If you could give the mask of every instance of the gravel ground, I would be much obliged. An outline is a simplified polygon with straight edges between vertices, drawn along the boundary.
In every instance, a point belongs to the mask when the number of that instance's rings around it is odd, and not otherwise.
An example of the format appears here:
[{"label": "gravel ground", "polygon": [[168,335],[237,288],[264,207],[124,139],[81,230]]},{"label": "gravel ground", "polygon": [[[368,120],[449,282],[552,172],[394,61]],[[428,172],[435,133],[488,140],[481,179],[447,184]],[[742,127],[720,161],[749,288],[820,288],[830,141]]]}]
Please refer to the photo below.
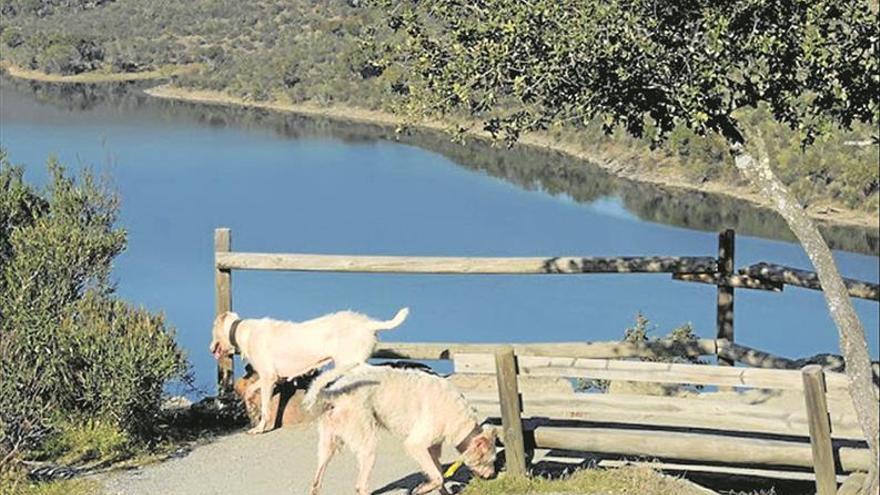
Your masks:
[{"label": "gravel ground", "polygon": [[[135,470],[105,474],[98,477],[105,490],[105,495],[141,495],[174,494],[201,495],[240,493],[267,495],[283,494],[290,495],[308,494],[311,480],[317,466],[316,454],[317,432],[312,425],[298,428],[287,428],[256,436],[238,433],[223,437],[211,443],[197,447],[186,456]],[[403,452],[400,441],[385,434],[380,439],[371,487],[375,494],[403,495],[423,480],[416,463]],[[328,468],[321,493],[330,495],[353,493],[357,470],[354,457],[346,448],[333,458]],[[452,462],[451,449],[445,449],[443,463]]]}]

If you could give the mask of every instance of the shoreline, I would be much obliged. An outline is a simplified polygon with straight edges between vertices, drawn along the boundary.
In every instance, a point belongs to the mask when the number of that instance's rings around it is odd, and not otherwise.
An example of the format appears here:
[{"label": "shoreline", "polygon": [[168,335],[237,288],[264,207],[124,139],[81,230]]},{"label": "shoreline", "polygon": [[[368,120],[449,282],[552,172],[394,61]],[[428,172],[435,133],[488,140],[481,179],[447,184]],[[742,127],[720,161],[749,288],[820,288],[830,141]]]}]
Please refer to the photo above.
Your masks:
[{"label": "shoreline", "polygon": [[[382,111],[342,106],[324,106],[308,103],[261,102],[248,100],[219,91],[192,89],[166,84],[144,90],[146,94],[158,98],[204,104],[258,109],[365,124],[395,127],[407,124],[401,117]],[[564,154],[575,159],[587,161],[617,177],[654,186],[723,195],[748,202],[753,207],[772,210],[772,204],[761,195],[749,188],[716,182],[709,182],[697,185],[680,178],[622,166],[614,157],[593,153],[570,144],[557,142],[549,137],[536,134],[523,135],[519,144]],[[813,220],[829,226],[864,228],[877,228],[880,223],[880,218],[865,212],[847,209],[835,205],[815,204],[808,207],[808,213]],[[424,121],[410,126],[435,131],[445,131],[449,124],[435,121]],[[468,135],[478,139],[490,139],[487,133],[468,130]]]},{"label": "shoreline", "polygon": [[[518,144],[567,155],[577,160],[587,161],[618,178],[659,187],[720,195],[747,202],[752,207],[773,211],[771,202],[749,187],[713,181],[696,184],[677,174],[664,173],[624,164],[628,159],[625,151],[616,153],[590,150],[537,133],[522,135]],[[393,127],[406,125],[427,130],[445,132],[450,124],[438,121],[424,121],[409,124],[402,117],[383,111],[347,106],[323,106],[312,103],[288,103],[277,101],[252,101],[220,91],[185,88],[166,83],[143,90],[151,97],[202,104],[260,109],[303,116],[327,118],[338,121]],[[19,79],[59,84],[72,83],[88,83],[93,84],[167,79],[197,70],[200,65],[168,66],[155,70],[136,73],[113,73],[93,72],[67,76],[56,75],[18,67],[6,61],[0,61],[0,69],[10,76]],[[850,209],[823,201],[810,205],[806,210],[812,219],[825,226],[870,229],[880,228],[880,217],[867,212]],[[487,132],[468,130],[467,134],[476,139],[491,140]]]},{"label": "shoreline", "polygon": [[6,72],[9,76],[20,79],[39,82],[69,84],[81,83],[90,84],[141,81],[166,79],[172,77],[193,72],[199,68],[198,64],[164,66],[158,69],[148,71],[127,73],[117,72],[112,73],[96,71],[70,75],[63,75],[46,73],[41,71],[22,68],[7,61],[0,61],[0,69]]}]

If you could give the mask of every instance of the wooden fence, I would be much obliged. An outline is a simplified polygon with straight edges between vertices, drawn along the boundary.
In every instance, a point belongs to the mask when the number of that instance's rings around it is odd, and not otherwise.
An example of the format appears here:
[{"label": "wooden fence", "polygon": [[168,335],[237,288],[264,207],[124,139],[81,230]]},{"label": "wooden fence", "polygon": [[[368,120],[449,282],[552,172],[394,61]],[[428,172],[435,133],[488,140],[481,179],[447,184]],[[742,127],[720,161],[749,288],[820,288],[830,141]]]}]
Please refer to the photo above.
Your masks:
[{"label": "wooden fence", "polygon": [[[561,412],[568,419],[584,416],[610,419],[608,408],[634,407],[631,398],[600,398],[595,394],[580,394],[576,401],[571,397],[547,397],[537,400],[523,400],[517,388],[521,380],[534,376],[578,377],[596,379],[794,390],[804,394],[806,407],[804,418],[777,417],[762,423],[732,405],[729,424],[697,411],[709,403],[687,405],[683,414],[637,415],[640,422],[650,418],[662,426],[703,427],[706,421],[738,432],[747,427],[761,433],[794,434],[792,423],[799,434],[809,434],[812,454],[806,455],[802,447],[772,444],[767,439],[744,444],[742,439],[696,436],[684,442],[689,450],[703,442],[728,457],[712,460],[722,463],[754,458],[754,449],[770,449],[765,463],[771,464],[789,456],[797,466],[814,467],[820,494],[827,494],[839,466],[850,471],[863,468],[863,453],[844,449],[831,450],[831,437],[824,388],[845,389],[845,376],[805,367],[801,372],[766,368],[798,368],[798,363],[735,343],[733,311],[735,288],[781,291],[786,284],[821,290],[814,273],[763,263],[734,271],[735,234],[730,229],[719,234],[718,256],[690,257],[647,256],[641,257],[532,257],[503,258],[368,256],[232,252],[230,229],[222,228],[215,230],[215,290],[217,314],[232,310],[232,270],[266,270],[430,274],[504,274],[579,275],[595,273],[667,273],[677,280],[717,285],[716,339],[701,339],[690,343],[665,342],[538,343],[532,344],[380,343],[373,357],[424,360],[455,360],[456,372],[494,375],[498,390],[495,406],[501,418],[509,471],[525,473],[525,451],[522,416],[558,411],[559,404],[605,400],[606,404],[584,404],[580,411]],[[542,428],[534,431],[536,446],[602,451],[603,446],[587,439],[601,438],[607,450],[631,450],[635,453],[653,455],[631,431],[574,431]],[[666,356],[716,356],[719,365],[747,364],[750,368],[662,364],[620,360],[624,358],[654,358]],[[218,394],[227,396],[232,391],[233,366],[231,357],[218,362]],[[876,284],[847,279],[850,296],[878,300],[880,293]],[[860,430],[840,419],[834,427],[837,437],[859,438]],[[653,446],[682,441],[681,433],[652,432],[647,438],[656,437]],[[641,398],[643,404],[672,408],[660,398]]]},{"label": "wooden fence", "polygon": [[[484,418],[500,418],[508,473],[526,474],[526,459],[531,448],[557,449],[607,455],[661,459],[660,467],[815,481],[819,495],[833,495],[847,474],[867,470],[870,458],[857,417],[847,395],[847,377],[841,373],[825,372],[816,364],[793,370],[767,369],[775,366],[790,367],[795,363],[724,340],[702,339],[687,343],[660,341],[645,343],[609,342],[500,345],[482,344],[379,343],[373,358],[454,361],[455,375],[491,379],[498,386],[495,392],[463,390],[470,402]],[[623,394],[559,392],[539,381],[529,391],[519,388],[531,380],[565,377],[617,382],[730,387],[759,390],[767,395],[744,400],[721,394],[705,393],[683,396],[665,396],[637,390]],[[732,361],[758,367],[748,368],[631,360],[621,358],[695,357],[721,355]],[[773,404],[773,399],[783,399],[775,391],[793,394],[797,400]],[[548,419],[579,424],[558,426]],[[526,429],[524,419],[540,420]],[[670,464],[669,460],[690,462],[686,464]],[[808,475],[801,469],[812,468],[814,474]]]},{"label": "wooden fence", "polygon": [[[498,398],[470,394],[469,400],[488,417],[501,415],[505,448],[508,453],[508,470],[514,473],[525,473],[522,417],[566,421],[579,420],[585,423],[575,425],[539,424],[531,430],[533,447],[600,454],[715,464],[764,467],[761,476],[802,468],[813,468],[820,495],[836,493],[837,475],[867,470],[870,463],[870,453],[863,443],[851,443],[863,439],[855,414],[847,400],[836,404],[829,410],[826,391],[845,397],[846,379],[841,373],[825,373],[815,364],[798,371],[730,368],[718,366],[625,361],[604,359],[515,357],[511,349],[496,351],[494,358],[498,384]],[[521,393],[516,387],[517,380],[501,377],[512,374],[519,377],[576,377],[631,382],[736,386],[766,390],[787,390],[802,395],[801,407],[755,404],[727,399],[695,397],[669,397],[646,394],[599,394]],[[492,356],[477,356],[463,366],[456,363],[457,373],[489,373]],[[522,447],[523,454],[510,454]]]},{"label": "wooden fence", "polygon": [[[763,263],[734,271],[735,234],[731,229],[719,233],[718,256],[580,257],[429,257],[254,253],[232,251],[231,232],[229,228],[217,228],[215,232],[215,304],[217,314],[232,310],[232,270],[277,270],[288,271],[474,275],[518,274],[559,275],[650,273],[667,273],[677,280],[717,285],[716,324],[716,337],[730,343],[735,343],[734,322],[734,303],[735,289],[755,289],[781,292],[785,284],[821,290],[814,273]],[[852,297],[880,300],[880,289],[877,284],[854,280],[846,280]],[[218,364],[218,393],[227,394],[232,391],[233,360],[225,357]],[[720,365],[732,365],[734,360],[727,351],[716,354]]]}]

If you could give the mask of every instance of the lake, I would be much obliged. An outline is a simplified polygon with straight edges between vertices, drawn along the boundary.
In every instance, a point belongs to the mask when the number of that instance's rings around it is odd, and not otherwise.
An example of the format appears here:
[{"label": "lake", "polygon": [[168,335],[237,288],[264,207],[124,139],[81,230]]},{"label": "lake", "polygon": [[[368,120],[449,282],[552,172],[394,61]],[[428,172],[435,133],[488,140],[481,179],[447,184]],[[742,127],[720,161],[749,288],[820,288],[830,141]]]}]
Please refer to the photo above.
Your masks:
[{"label": "lake", "polygon": [[[556,154],[525,148],[498,150],[476,142],[464,148],[435,133],[415,133],[397,138],[389,129],[249,110],[202,106],[147,98],[134,86],[50,86],[4,80],[0,90],[0,142],[14,163],[24,164],[29,181],[45,183],[47,155],[54,154],[72,170],[88,166],[110,177],[122,200],[120,223],[128,232],[128,247],[113,267],[119,295],[132,303],[165,313],[190,357],[199,386],[207,392],[213,389],[214,363],[207,350],[214,310],[213,229],[231,227],[234,250],[341,254],[471,256],[619,256],[630,255],[715,256],[718,229],[737,228],[736,268],[762,260],[810,270],[808,259],[776,215],[726,198],[698,193],[677,193],[617,179],[596,167]],[[674,281],[667,275],[503,276],[446,276],[236,272],[233,276],[233,308],[245,317],[268,316],[298,320],[349,307],[384,320],[402,306],[410,306],[412,315],[402,327],[379,336],[385,340],[494,342],[618,340],[640,312],[650,319],[658,336],[689,322],[700,336],[712,338],[715,331],[715,287]],[[737,289],[735,329],[738,342],[783,356],[800,357],[825,352],[838,353],[838,337],[820,292],[788,287],[782,294]],[[834,251],[843,276],[878,282],[878,257],[878,246],[877,230],[827,229]],[[878,303],[855,299],[855,305],[866,328],[872,357],[878,359]]]}]

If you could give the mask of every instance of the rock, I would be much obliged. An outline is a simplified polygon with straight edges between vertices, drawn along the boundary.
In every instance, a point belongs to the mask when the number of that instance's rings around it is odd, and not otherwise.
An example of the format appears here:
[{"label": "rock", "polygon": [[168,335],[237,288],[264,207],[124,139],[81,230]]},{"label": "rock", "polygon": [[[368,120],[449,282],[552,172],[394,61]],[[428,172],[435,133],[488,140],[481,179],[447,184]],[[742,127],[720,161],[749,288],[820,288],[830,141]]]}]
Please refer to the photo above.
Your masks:
[{"label": "rock", "polygon": [[170,411],[190,408],[192,406],[192,402],[183,396],[173,396],[168,398],[162,403],[161,408],[162,411]]}]

